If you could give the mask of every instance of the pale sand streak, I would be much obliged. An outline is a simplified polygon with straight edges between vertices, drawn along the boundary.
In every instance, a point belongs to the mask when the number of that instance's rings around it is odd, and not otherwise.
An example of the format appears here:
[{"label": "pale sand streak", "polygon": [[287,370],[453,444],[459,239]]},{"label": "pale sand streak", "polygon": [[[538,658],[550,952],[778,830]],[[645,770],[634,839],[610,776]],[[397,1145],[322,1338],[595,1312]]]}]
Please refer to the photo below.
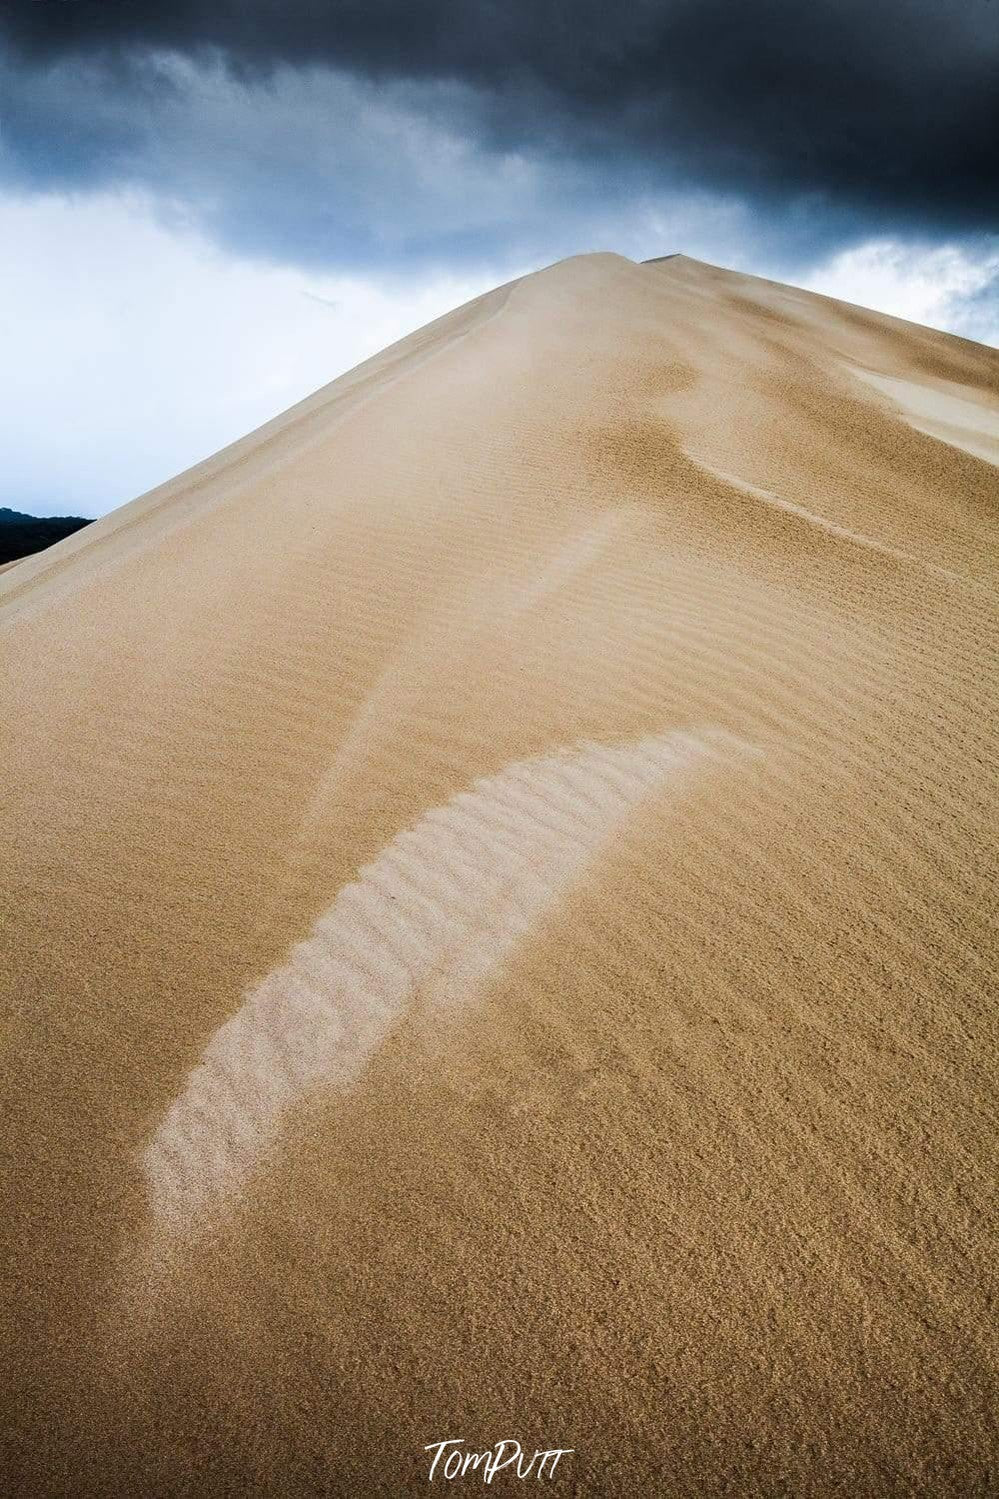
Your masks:
[{"label": "pale sand streak", "polygon": [[397,835],[338,897],[283,966],[269,974],[213,1036],[147,1148],[143,1162],[153,1229],[176,1243],[194,1233],[234,1199],[279,1133],[285,1112],[315,1088],[350,1085],[414,999],[468,1001],[581,872],[632,809],[672,774],[699,761],[756,752],[719,730],[669,734],[609,746],[589,743],[512,763],[495,776],[480,780]]},{"label": "pale sand streak", "polygon": [[982,402],[980,390],[951,383],[944,389],[908,379],[880,374],[854,366],[849,366],[850,373],[885,396],[915,430],[938,439],[999,467],[999,407]]}]

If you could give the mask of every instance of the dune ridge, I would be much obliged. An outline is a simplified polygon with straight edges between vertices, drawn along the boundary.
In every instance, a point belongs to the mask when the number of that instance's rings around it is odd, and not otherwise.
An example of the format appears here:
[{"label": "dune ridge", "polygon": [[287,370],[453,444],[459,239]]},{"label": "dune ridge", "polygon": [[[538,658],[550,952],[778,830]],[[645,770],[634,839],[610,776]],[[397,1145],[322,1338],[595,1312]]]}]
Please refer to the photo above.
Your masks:
[{"label": "dune ridge", "polygon": [[205,463],[0,576],[2,918],[8,939],[0,1005],[4,1139],[0,1478],[12,1494],[400,1495],[425,1489],[424,1445],[444,1435],[574,1449],[557,1476],[568,1492],[945,1498],[989,1493],[996,1462],[995,1179],[999,849],[998,470],[990,458],[999,379],[995,350],[677,255],[643,265],[600,253],[571,259],[491,293],[383,353]]},{"label": "dune ridge", "polygon": [[[941,578],[968,585],[961,575],[939,567],[910,553],[838,524],[794,502],[712,467],[708,464],[701,464],[705,470],[723,483],[734,487],[762,501],[821,528],[831,535],[881,553],[904,564],[908,564]],[[693,461],[699,461],[691,454]]]}]

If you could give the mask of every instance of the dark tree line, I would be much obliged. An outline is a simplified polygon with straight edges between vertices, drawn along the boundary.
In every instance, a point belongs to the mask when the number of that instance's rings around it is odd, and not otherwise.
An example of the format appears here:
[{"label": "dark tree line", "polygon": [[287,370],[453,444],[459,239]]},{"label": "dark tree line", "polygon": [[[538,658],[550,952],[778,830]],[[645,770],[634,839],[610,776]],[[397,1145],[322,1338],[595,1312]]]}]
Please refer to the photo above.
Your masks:
[{"label": "dark tree line", "polygon": [[89,524],[89,520],[81,517],[35,517],[0,506],[0,564],[11,562],[38,552]]}]

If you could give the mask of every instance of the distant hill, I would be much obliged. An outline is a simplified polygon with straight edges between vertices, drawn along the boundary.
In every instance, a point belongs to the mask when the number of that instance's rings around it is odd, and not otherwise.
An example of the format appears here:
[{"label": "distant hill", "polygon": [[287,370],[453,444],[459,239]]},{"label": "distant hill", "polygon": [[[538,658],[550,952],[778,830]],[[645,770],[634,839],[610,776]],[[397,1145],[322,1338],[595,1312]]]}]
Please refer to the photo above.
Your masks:
[{"label": "distant hill", "polygon": [[11,562],[38,552],[91,523],[87,518],[70,516],[62,517],[37,517],[15,511],[6,507],[0,507],[0,565]]}]

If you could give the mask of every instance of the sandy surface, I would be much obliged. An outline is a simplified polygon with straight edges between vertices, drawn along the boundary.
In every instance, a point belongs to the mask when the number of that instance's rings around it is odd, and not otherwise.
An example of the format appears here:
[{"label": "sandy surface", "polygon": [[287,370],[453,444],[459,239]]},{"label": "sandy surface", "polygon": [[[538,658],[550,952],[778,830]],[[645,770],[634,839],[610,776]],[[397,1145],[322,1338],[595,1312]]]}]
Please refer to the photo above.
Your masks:
[{"label": "sandy surface", "polygon": [[676,256],[644,267],[602,254],[571,260],[474,302],[376,358],[221,455],[2,576],[4,981],[3,1491],[39,1495],[398,1495],[427,1489],[429,1442],[572,1449],[550,1486],[590,1495],[963,1496],[995,1492],[994,1238],[997,676],[999,358],[993,350]]}]

